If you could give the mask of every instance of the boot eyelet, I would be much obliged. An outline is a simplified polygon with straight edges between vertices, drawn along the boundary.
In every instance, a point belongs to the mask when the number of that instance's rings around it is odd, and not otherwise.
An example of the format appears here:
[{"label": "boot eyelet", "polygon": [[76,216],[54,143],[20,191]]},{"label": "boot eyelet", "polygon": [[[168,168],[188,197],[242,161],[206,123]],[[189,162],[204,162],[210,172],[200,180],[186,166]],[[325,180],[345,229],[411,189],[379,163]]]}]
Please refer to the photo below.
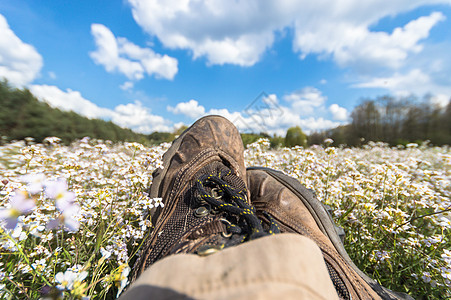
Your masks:
[{"label": "boot eyelet", "polygon": [[231,232],[227,233],[223,232],[221,234],[224,238],[228,238],[232,236],[232,233]]},{"label": "boot eyelet", "polygon": [[219,252],[222,248],[221,246],[211,245],[201,245],[197,250],[197,254],[200,256],[206,256]]},{"label": "boot eyelet", "polygon": [[[230,226],[232,225],[231,222],[224,218],[220,218],[220,221]],[[233,233],[231,232],[228,233],[222,232],[221,235],[226,238],[227,238],[231,237]]]},{"label": "boot eyelet", "polygon": [[228,220],[224,218],[220,218],[220,221],[230,226],[232,226],[232,223]]},{"label": "boot eyelet", "polygon": [[212,188],[210,193],[212,197],[218,200],[222,198],[222,191],[221,193],[218,191],[221,191],[217,188]]},{"label": "boot eyelet", "polygon": [[195,210],[194,215],[199,218],[202,217],[207,216],[210,212],[210,208],[206,206],[203,206],[199,207]]}]

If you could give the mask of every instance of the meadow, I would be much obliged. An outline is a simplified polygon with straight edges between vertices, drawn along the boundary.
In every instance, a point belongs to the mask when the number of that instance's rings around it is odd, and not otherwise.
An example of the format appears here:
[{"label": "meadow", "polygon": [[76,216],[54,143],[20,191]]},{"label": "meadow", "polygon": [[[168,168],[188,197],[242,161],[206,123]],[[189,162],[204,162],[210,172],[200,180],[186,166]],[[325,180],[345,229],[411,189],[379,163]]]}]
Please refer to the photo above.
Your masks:
[{"label": "meadow", "polygon": [[[148,147],[135,143],[115,143],[85,138],[68,146],[61,145],[58,138],[47,138],[43,144],[21,141],[0,146],[0,299],[108,299],[118,296],[127,284],[131,266],[152,224],[145,216],[145,212],[156,206],[165,205],[157,199],[150,199],[146,192],[152,180],[152,171],[161,166],[162,155],[171,144]],[[345,247],[353,260],[361,269],[387,287],[410,294],[416,298],[439,299],[451,297],[451,169],[451,148],[411,144],[406,147],[392,148],[382,143],[370,143],[362,148],[341,148],[322,146],[270,149],[268,139],[248,145],[245,156],[247,166],[265,166],[280,170],[299,179],[302,184],[314,190],[319,200],[331,207],[334,220],[346,230]]]}]

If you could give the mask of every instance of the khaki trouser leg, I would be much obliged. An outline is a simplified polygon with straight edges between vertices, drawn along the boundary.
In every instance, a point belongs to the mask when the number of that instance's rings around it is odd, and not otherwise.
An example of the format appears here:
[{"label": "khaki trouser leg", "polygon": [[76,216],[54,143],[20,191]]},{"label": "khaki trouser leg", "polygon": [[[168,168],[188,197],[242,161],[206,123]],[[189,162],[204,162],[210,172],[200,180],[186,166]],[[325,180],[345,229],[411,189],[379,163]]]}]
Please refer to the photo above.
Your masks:
[{"label": "khaki trouser leg", "polygon": [[330,278],[320,250],[314,242],[307,238],[297,234],[278,234],[271,236],[265,237],[234,247],[227,248],[215,254],[205,257],[189,254],[179,254],[167,257],[157,262],[144,272],[120,299],[127,300],[158,299],[301,299],[339,299]]}]

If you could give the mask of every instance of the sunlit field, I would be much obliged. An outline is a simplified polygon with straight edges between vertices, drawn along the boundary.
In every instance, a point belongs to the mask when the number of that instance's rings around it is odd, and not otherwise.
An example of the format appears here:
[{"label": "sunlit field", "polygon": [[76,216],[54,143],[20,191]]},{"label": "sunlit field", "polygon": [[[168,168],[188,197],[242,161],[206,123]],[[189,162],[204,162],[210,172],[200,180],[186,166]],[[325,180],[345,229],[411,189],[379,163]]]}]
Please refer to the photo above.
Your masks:
[{"label": "sunlit field", "polygon": [[[84,139],[69,146],[60,145],[57,138],[48,138],[44,144],[18,142],[0,146],[0,216],[1,222],[0,299],[28,299],[49,298],[96,299],[113,298],[120,294],[128,282],[128,274],[142,242],[152,225],[144,213],[154,206],[165,205],[157,199],[149,199],[146,193],[154,169],[161,167],[161,157],[170,144],[146,147],[136,143],[114,144],[107,142]],[[447,147],[432,147],[410,144],[405,148],[391,148],[383,144],[369,144],[363,148],[345,149],[323,146],[270,150],[268,141],[261,140],[248,146],[245,155],[247,166],[265,166],[280,170],[299,179],[301,183],[314,190],[321,201],[332,207],[334,220],[346,230],[345,247],[353,260],[361,269],[387,287],[410,294],[417,298],[451,298],[451,216],[445,212],[451,208],[451,150]]]}]

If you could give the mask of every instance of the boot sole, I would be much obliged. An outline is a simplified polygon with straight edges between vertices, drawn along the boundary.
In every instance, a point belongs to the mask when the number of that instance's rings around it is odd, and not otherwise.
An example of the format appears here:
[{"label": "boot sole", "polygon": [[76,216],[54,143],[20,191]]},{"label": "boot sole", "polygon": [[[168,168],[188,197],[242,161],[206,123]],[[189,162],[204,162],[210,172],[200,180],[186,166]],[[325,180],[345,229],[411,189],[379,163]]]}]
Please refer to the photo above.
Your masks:
[{"label": "boot sole", "polygon": [[340,230],[337,230],[338,226],[336,226],[331,216],[321,202],[305,187],[297,180],[279,171],[264,167],[248,167],[247,170],[259,170],[265,172],[293,192],[304,204],[312,215],[321,231],[329,238],[336,250],[356,273],[365,281],[384,299],[398,299],[415,300],[407,294],[394,292],[380,285],[373,279],[369,277],[358,268],[353,262],[347,253],[340,238]]}]

